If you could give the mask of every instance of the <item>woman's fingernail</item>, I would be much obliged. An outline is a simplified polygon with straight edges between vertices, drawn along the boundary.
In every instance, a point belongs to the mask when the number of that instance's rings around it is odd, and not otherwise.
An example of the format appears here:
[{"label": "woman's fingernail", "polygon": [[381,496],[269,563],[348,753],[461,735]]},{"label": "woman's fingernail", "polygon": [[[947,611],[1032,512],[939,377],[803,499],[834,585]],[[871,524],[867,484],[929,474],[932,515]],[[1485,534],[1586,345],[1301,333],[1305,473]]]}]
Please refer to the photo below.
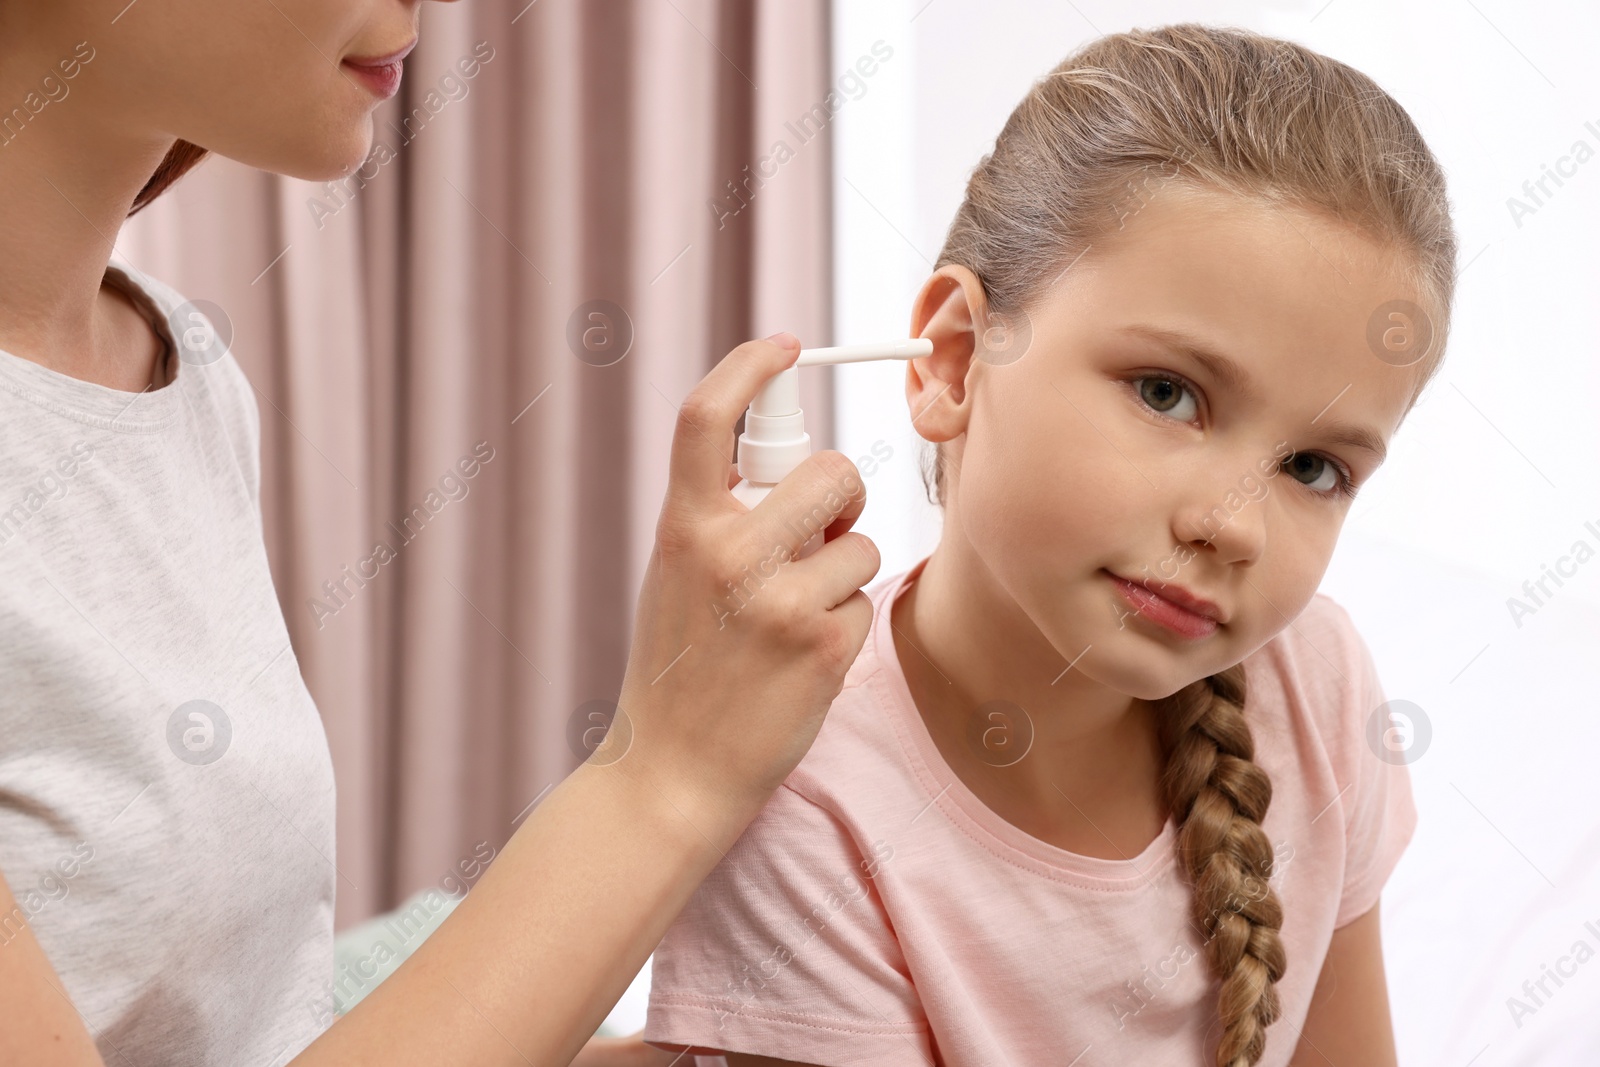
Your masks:
[{"label": "woman's fingernail", "polygon": [[766,340],[787,349],[795,349],[800,347],[799,339],[794,335],[787,331],[780,331],[766,338]]}]

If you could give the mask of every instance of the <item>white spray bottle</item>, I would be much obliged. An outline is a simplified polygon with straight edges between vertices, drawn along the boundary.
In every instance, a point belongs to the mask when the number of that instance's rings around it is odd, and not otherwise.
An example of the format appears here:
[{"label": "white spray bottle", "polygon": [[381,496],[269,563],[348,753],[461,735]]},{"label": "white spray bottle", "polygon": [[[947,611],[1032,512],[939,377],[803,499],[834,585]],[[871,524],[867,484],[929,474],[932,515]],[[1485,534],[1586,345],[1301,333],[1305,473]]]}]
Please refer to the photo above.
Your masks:
[{"label": "white spray bottle", "polygon": [[[778,373],[756,394],[745,415],[745,428],[738,440],[737,460],[741,481],[732,489],[735,496],[752,510],[781,480],[811,455],[811,440],[804,427],[804,418],[799,403],[799,367],[892,359],[912,359],[933,354],[932,339],[913,339],[886,343],[802,349],[794,365]],[[803,546],[796,558],[807,557],[823,545],[823,533],[820,529]]]}]

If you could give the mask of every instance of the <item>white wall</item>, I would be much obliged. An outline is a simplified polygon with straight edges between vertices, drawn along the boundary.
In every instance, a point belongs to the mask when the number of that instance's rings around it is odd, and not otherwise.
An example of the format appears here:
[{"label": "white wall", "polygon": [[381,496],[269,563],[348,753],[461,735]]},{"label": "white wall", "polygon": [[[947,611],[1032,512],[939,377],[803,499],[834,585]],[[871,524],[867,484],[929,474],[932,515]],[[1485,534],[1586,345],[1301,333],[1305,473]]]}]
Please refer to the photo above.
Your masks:
[{"label": "white wall", "polygon": [[[1354,507],[1322,588],[1350,610],[1373,652],[1388,696],[1417,703],[1433,737],[1410,763],[1422,825],[1383,898],[1386,953],[1402,1063],[1501,1065],[1600,1063],[1600,819],[1600,708],[1589,677],[1600,642],[1600,554],[1518,627],[1505,602],[1582,540],[1600,552],[1600,485],[1594,336],[1600,315],[1594,236],[1600,229],[1600,80],[1592,55],[1600,11],[1576,0],[1533,8],[1503,0],[1343,0],[1246,4],[1024,0],[850,0],[835,4],[834,70],[845,71],[880,38],[895,50],[836,117],[837,344],[909,336],[910,300],[930,270],[969,173],[1031,81],[1083,41],[1103,33],[1184,20],[1237,25],[1304,43],[1367,72],[1407,108],[1447,170],[1462,251],[1457,309],[1445,368],[1392,442],[1390,459]],[[856,459],[887,443],[894,455],[867,478],[868,506],[857,527],[879,543],[885,576],[909,567],[938,541],[938,512],[924,498],[903,391],[903,364],[838,368],[838,448]],[[1595,154],[1519,226],[1506,202],[1582,139]],[[1517,1023],[1507,1003],[1583,940],[1596,955]]]}]

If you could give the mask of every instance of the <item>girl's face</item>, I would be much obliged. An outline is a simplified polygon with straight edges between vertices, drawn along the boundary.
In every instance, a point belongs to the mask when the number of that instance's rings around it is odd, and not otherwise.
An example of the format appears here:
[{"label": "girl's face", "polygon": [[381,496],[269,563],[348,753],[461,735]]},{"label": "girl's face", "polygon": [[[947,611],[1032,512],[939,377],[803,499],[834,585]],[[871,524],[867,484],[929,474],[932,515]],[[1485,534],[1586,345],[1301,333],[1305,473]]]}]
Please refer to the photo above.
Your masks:
[{"label": "girl's face", "polygon": [[[1244,659],[1294,620],[1318,587],[1352,500],[1343,490],[1370,479],[1382,459],[1350,440],[1363,435],[1383,449],[1405,413],[1426,361],[1395,353],[1393,330],[1425,325],[1388,317],[1395,300],[1420,305],[1423,298],[1400,280],[1402,261],[1352,229],[1306,212],[1170,183],[1061,275],[1009,335],[984,347],[987,310],[977,278],[962,267],[942,268],[919,294],[913,330],[935,340],[935,352],[908,371],[908,398],[922,436],[947,443],[945,541],[1007,612],[1021,612],[1062,657],[1097,682],[1151,701]],[[1182,637],[1133,610],[1112,575],[1182,588],[1217,605],[1221,622],[1202,636]],[[1234,381],[1185,347],[1231,363]],[[1388,330],[1389,347],[1368,342],[1374,320]]]},{"label": "girl's face", "polygon": [[[249,165],[311,180],[329,180],[350,173],[364,160],[373,142],[372,113],[382,99],[343,60],[387,56],[416,39],[422,0],[52,0],[47,4],[0,0],[0,37],[7,67],[18,73],[36,68],[35,78],[53,74],[70,94],[94,94],[106,137],[116,141],[137,138],[166,142],[180,138]],[[62,81],[57,61],[72,60],[81,41],[75,79]]]}]

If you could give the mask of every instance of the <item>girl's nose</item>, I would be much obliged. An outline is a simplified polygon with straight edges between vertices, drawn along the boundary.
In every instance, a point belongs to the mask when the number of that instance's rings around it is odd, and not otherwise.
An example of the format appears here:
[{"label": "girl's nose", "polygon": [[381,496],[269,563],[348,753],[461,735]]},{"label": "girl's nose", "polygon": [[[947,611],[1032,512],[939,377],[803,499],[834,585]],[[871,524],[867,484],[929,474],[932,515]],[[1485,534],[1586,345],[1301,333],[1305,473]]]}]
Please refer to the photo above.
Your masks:
[{"label": "girl's nose", "polygon": [[1206,492],[1196,499],[1187,501],[1175,519],[1173,534],[1196,550],[1211,550],[1224,563],[1254,560],[1262,551],[1266,534],[1264,499],[1251,496],[1242,498],[1242,504],[1236,509],[1228,505],[1218,505],[1217,501],[1229,499],[1230,486]]}]

